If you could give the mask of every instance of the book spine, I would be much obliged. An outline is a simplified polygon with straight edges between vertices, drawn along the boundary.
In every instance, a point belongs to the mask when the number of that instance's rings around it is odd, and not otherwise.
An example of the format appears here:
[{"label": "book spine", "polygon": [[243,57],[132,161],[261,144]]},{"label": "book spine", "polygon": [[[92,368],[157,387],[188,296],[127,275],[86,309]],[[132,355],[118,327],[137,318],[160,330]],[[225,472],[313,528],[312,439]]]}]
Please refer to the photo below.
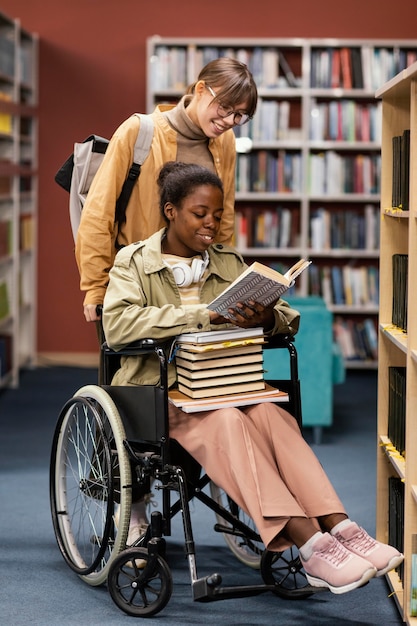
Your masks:
[{"label": "book spine", "polygon": [[417,535],[413,533],[412,538],[412,543],[411,566],[411,577],[410,600],[410,617],[417,617]]}]

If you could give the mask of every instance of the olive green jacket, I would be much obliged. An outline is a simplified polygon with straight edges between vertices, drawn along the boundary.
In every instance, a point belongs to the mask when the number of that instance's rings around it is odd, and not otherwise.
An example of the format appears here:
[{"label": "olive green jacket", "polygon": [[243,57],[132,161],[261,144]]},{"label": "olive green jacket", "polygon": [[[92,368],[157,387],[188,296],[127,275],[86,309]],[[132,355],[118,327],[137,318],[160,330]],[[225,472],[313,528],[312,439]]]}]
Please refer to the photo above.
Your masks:
[{"label": "olive green jacket", "polygon": [[[222,326],[211,326],[207,304],[182,305],[179,291],[171,271],[163,262],[161,251],[161,239],[166,229],[162,229],[146,240],[125,247],[117,254],[104,300],[103,325],[108,345],[116,351],[135,341],[146,338],[166,340],[168,345],[177,334],[188,332],[205,331],[222,328]],[[222,244],[213,244],[208,250],[210,261],[206,275],[200,286],[201,302],[208,303],[220,294],[246,267],[241,255],[233,248]],[[120,385],[136,385],[157,384],[159,377],[159,365],[155,357],[122,357],[122,368],[116,373],[113,383]],[[299,324],[299,313],[290,307],[284,300],[280,299],[275,307],[275,326],[268,334],[285,333],[296,334]],[[174,384],[176,377],[174,366],[169,365],[169,385]]]}]

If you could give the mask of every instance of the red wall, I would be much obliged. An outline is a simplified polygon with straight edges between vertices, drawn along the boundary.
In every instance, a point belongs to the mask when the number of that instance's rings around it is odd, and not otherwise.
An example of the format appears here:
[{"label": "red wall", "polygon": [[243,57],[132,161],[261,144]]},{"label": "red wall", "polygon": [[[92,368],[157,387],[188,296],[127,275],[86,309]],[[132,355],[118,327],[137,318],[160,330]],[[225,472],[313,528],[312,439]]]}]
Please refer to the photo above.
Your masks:
[{"label": "red wall", "polygon": [[263,0],[248,4],[243,0],[214,0],[204,3],[199,0],[157,0],[153,2],[141,0],[0,0],[0,11],[9,17],[19,18],[24,29],[38,33],[40,38],[39,237],[38,304],[38,352],[97,352],[95,329],[84,322],[67,207],[68,196],[53,180],[55,172],[71,151],[73,141],[82,139],[92,132],[108,137],[120,122],[133,112],[145,110],[145,76],[146,38],[153,35],[184,37],[311,37],[411,39],[415,37],[415,0],[399,0],[395,5],[389,0],[347,0],[343,5],[333,0],[300,0],[286,3]]}]

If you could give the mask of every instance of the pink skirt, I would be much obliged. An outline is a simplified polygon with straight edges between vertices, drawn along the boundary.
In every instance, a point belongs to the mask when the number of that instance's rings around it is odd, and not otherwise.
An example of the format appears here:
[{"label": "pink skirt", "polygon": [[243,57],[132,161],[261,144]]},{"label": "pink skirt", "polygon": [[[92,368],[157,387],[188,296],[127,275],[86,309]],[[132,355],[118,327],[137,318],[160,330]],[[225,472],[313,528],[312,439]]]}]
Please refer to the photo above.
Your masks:
[{"label": "pink skirt", "polygon": [[202,466],[210,478],[232,498],[254,521],[265,546],[270,550],[281,551],[290,546],[287,539],[278,535],[292,517],[309,517],[319,530],[318,517],[334,513],[345,513],[345,509],[313,451],[303,438],[296,421],[287,411],[271,403],[264,403],[240,409],[230,408],[191,414],[186,413],[170,404],[169,411],[170,436],[178,441]]}]

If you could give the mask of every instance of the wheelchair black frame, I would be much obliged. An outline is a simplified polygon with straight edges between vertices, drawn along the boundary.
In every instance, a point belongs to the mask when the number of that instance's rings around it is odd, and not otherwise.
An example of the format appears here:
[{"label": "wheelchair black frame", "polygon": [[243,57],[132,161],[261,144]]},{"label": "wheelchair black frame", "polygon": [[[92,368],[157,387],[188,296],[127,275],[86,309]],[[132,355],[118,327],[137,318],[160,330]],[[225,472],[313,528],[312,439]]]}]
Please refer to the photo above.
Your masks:
[{"label": "wheelchair black frame", "polygon": [[[102,368],[100,376],[103,381],[109,382],[112,374],[111,360],[115,357],[141,355],[154,353],[159,360],[160,368],[160,385],[154,388],[165,409],[157,412],[156,432],[158,436],[158,443],[145,437],[140,441],[131,439],[128,434],[131,424],[128,415],[132,407],[127,396],[131,394],[132,388],[100,385],[106,390],[117,406],[127,431],[125,447],[133,464],[142,465],[144,461],[137,454],[137,446],[147,450],[151,448],[158,455],[154,458],[152,452],[147,462],[147,471],[162,484],[158,488],[162,490],[162,513],[156,510],[151,517],[151,523],[145,536],[137,543],[135,547],[146,547],[153,553],[164,554],[165,544],[163,537],[171,535],[171,519],[180,511],[182,512],[186,555],[190,571],[193,600],[205,602],[220,599],[242,597],[271,591],[287,597],[292,597],[292,592],[278,591],[276,585],[263,584],[226,587],[221,586],[222,579],[218,573],[199,578],[197,574],[196,553],[189,508],[189,500],[196,498],[231,525],[232,529],[217,523],[214,527],[216,532],[228,533],[262,543],[260,535],[212,499],[203,490],[210,482],[210,478],[205,474],[192,485],[187,479],[181,466],[170,464],[168,417],[166,407],[168,406],[167,359],[164,348],[155,340],[147,339],[132,344],[117,352],[110,349],[105,342],[102,346]],[[289,351],[290,365],[290,379],[274,380],[267,382],[288,393],[289,402],[286,406],[301,427],[302,423],[300,392],[300,382],[298,376],[298,359],[292,336],[277,335],[268,343],[267,348],[285,348]],[[303,597],[317,590],[309,588],[293,595]],[[171,505],[171,491],[178,491],[179,499]]]}]

